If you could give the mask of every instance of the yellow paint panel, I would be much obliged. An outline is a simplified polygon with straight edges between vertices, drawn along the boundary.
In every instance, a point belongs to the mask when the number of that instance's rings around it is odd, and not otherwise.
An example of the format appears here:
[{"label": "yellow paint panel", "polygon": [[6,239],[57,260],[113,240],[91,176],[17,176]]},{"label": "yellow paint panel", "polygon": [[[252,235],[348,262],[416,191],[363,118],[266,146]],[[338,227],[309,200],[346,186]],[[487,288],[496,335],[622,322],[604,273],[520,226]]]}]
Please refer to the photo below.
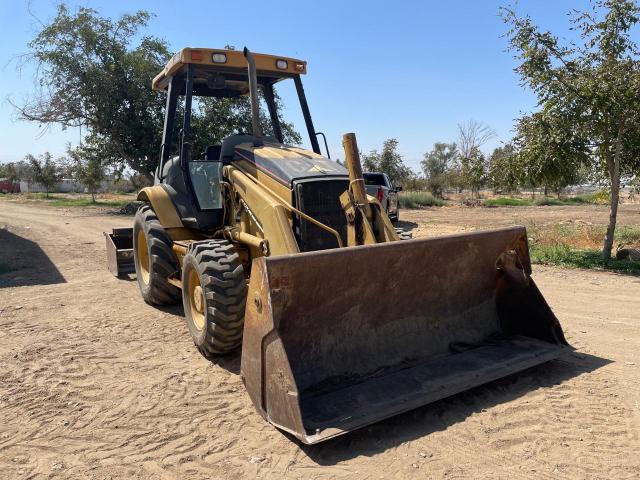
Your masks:
[{"label": "yellow paint panel", "polygon": [[[201,48],[183,48],[180,52],[176,53],[167,64],[163,70],[153,79],[152,85],[153,89],[159,91],[166,90],[168,83],[168,79],[180,69],[184,64],[205,65],[222,69],[237,68],[247,71],[247,63],[242,51]],[[279,73],[283,75],[283,79],[292,74],[306,74],[307,66],[307,62],[302,60],[286,57],[265,54],[253,53],[258,73],[262,72]],[[225,63],[213,63],[213,55],[217,53],[225,54],[227,59]],[[287,62],[287,69],[278,69],[275,63],[279,60],[283,60]],[[195,52],[198,57],[193,57]]]},{"label": "yellow paint panel", "polygon": [[151,205],[162,226],[166,229],[183,227],[181,220],[166,190],[160,185],[149,187],[145,187],[138,193],[137,200],[149,202]]},{"label": "yellow paint panel", "polygon": [[234,161],[234,165],[259,184],[263,185],[270,191],[289,204],[292,202],[292,198],[291,189],[273,178],[268,174],[257,168],[255,164],[243,158]]}]

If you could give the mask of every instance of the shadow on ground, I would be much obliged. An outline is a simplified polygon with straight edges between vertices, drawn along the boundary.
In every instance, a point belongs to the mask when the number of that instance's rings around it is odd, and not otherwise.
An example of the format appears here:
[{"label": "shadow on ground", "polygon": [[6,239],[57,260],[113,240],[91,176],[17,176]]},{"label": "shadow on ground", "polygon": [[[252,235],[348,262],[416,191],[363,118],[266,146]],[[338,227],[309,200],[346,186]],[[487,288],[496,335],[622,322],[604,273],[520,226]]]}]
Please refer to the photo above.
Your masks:
[{"label": "shadow on ground", "polygon": [[612,361],[600,357],[578,353],[570,353],[559,359],[532,368],[417,409],[388,419],[329,441],[311,446],[299,444],[307,455],[319,465],[333,465],[360,456],[371,456],[409,441],[446,429],[452,425],[463,421],[468,417],[483,410],[518,398],[535,389],[553,387],[571,378],[596,370]]},{"label": "shadow on ground", "polygon": [[407,221],[400,220],[394,223],[395,228],[400,228],[405,232],[410,232],[418,226],[418,224],[414,222],[408,221]]},{"label": "shadow on ground", "polygon": [[[239,348],[225,355],[208,358],[211,363],[224,369],[233,374],[239,375],[240,373],[241,349]],[[181,303],[173,305],[167,305],[155,306],[159,311],[179,317],[184,321],[184,309]],[[194,348],[193,355],[199,355],[194,346]],[[133,278],[135,281],[135,276]]]},{"label": "shadow on ground", "polygon": [[0,288],[35,285],[48,285],[62,283],[66,283],[64,277],[37,243],[22,237],[4,228],[0,228]]}]

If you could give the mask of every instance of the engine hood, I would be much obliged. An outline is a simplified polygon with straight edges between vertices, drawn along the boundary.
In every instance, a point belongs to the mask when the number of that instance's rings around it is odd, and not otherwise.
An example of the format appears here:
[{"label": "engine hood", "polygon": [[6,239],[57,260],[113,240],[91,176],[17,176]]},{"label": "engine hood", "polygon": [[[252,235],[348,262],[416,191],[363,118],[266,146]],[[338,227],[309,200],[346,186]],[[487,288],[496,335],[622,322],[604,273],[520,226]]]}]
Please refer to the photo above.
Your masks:
[{"label": "engine hood", "polygon": [[348,172],[345,167],[327,158],[310,151],[297,147],[287,146],[277,143],[266,143],[262,146],[257,147],[250,143],[244,143],[235,147],[235,155],[233,163],[243,170],[256,169],[284,185],[291,187],[292,182],[297,179],[319,177],[343,177],[348,178]]}]

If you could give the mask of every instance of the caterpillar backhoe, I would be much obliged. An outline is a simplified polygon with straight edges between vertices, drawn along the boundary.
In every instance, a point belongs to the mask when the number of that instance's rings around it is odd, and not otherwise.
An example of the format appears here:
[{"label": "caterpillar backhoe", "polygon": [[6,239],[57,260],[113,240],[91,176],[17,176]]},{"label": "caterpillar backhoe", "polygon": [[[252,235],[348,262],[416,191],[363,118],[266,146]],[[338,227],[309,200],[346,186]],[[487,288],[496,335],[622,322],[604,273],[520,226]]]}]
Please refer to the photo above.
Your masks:
[{"label": "caterpillar backhoe", "polygon": [[[366,194],[355,135],[343,136],[346,167],[322,157],[301,80],[307,69],[306,62],[291,58],[226,50],[185,48],[173,57],[153,82],[153,89],[168,94],[160,159],[154,185],[139,191],[140,206],[132,229],[118,229],[107,235],[109,268],[118,276],[134,269],[143,299],[153,305],[182,302],[188,328],[197,349],[208,359],[241,349],[241,375],[252,402],[266,420],[310,445],[553,359],[569,349],[559,323],[530,276],[531,269],[525,228],[517,227],[427,239],[401,240],[377,199]],[[247,94],[251,100],[252,132],[236,132],[197,156],[192,150],[191,114],[193,96],[232,98]],[[309,137],[311,151],[285,144],[274,94],[275,83],[293,80]],[[263,131],[260,113],[260,97],[267,105],[270,123]],[[182,110],[182,128],[173,142],[178,110]]]}]

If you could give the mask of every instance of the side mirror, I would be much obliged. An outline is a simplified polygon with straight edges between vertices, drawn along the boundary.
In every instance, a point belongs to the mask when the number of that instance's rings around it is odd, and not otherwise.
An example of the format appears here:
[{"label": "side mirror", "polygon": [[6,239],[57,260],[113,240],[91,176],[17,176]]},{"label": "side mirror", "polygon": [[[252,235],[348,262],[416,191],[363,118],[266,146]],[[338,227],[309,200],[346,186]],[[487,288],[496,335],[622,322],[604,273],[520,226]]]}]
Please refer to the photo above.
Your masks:
[{"label": "side mirror", "polygon": [[396,192],[399,192],[403,190],[403,187],[402,186],[398,186],[395,188]]}]

